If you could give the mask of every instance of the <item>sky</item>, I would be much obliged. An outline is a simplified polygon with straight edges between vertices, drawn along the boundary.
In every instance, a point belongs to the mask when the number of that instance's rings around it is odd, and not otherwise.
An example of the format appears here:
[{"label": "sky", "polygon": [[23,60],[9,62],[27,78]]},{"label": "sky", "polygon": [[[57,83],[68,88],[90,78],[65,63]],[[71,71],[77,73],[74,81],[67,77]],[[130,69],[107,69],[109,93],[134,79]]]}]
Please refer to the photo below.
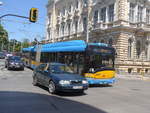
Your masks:
[{"label": "sky", "polygon": [[31,41],[33,41],[36,37],[39,41],[46,36],[46,5],[48,2],[48,0],[0,0],[3,4],[0,7],[0,16],[7,14],[16,14],[22,16],[27,16],[28,18],[31,7],[38,8],[39,13],[38,14],[38,21],[36,23],[32,23],[27,19],[15,17],[6,17],[2,18],[1,22],[4,28],[5,29],[7,30],[9,35],[9,39],[15,39],[19,41],[23,41],[23,39],[27,38]]}]

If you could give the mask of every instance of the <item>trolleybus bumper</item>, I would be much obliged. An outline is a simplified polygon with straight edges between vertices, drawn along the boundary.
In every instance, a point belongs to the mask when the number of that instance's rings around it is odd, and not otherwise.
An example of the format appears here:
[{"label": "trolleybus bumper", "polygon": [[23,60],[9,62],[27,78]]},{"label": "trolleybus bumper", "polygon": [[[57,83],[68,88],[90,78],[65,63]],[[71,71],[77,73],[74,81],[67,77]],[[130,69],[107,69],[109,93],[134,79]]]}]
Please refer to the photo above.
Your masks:
[{"label": "trolleybus bumper", "polygon": [[115,78],[107,79],[98,79],[90,78],[86,78],[89,84],[89,85],[100,84],[112,84],[117,80]]}]

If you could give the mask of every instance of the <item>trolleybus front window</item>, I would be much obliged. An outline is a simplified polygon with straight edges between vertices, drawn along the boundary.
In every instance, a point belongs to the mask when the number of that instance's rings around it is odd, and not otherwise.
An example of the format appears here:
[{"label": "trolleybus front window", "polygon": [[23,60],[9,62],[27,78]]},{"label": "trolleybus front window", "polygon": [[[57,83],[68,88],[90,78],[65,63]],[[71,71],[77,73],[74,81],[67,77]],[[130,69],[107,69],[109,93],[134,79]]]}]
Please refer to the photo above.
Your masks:
[{"label": "trolleybus front window", "polygon": [[98,55],[92,55],[94,56],[90,56],[90,60],[86,62],[89,62],[87,64],[89,68],[90,73],[91,72],[94,72],[99,69],[106,68],[113,68],[113,59],[108,57],[109,58],[103,58],[102,56]]},{"label": "trolleybus front window", "polygon": [[92,48],[91,46],[88,50],[88,53],[86,57],[87,57],[86,60],[86,68],[87,72],[95,72],[97,70],[103,69],[105,68],[109,68],[113,69],[114,67],[114,56],[113,58],[114,51],[112,49],[106,48],[101,48],[92,46]]}]

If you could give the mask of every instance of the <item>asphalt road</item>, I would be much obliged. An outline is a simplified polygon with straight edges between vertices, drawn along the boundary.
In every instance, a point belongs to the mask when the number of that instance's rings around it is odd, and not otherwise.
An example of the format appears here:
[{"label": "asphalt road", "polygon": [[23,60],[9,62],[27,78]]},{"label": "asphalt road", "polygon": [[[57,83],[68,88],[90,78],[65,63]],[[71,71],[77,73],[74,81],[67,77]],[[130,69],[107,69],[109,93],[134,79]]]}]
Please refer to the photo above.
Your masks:
[{"label": "asphalt road", "polygon": [[149,81],[135,80],[130,80],[118,79],[116,83],[111,87],[92,87],[87,90],[83,95],[79,94],[65,93],[60,93],[56,95],[53,95],[49,94],[46,88],[39,86],[36,87],[32,85],[32,71],[26,68],[25,71],[8,71],[8,70],[4,68],[4,61],[0,59],[0,113],[149,113],[150,111],[150,83]]}]

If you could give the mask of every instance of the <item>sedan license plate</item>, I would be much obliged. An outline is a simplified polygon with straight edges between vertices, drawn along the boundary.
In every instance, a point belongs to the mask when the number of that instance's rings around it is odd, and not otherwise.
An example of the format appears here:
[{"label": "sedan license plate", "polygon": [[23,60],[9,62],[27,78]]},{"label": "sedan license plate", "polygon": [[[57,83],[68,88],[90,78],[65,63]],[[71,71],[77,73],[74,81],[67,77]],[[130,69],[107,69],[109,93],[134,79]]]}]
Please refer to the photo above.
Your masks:
[{"label": "sedan license plate", "polygon": [[20,68],[20,66],[18,65],[15,67]]},{"label": "sedan license plate", "polygon": [[73,86],[73,89],[83,89],[83,86]]}]

